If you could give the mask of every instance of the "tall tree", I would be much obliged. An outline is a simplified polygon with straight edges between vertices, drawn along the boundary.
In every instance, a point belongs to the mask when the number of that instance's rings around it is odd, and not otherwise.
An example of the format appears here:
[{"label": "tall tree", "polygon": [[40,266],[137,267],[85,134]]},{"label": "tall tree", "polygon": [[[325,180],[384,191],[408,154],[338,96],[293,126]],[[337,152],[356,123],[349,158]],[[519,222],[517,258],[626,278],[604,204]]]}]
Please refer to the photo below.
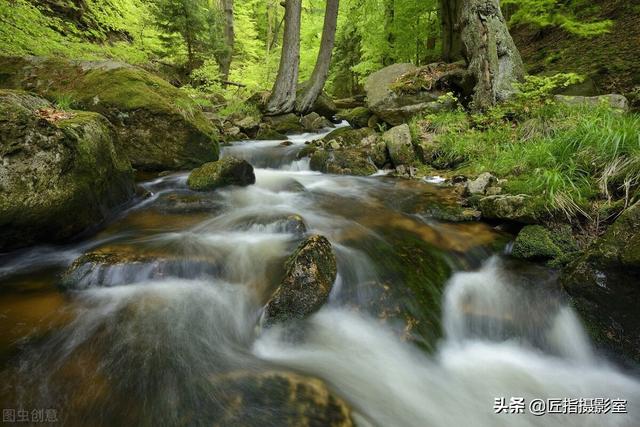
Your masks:
[{"label": "tall tree", "polygon": [[265,112],[270,115],[277,115],[292,112],[295,107],[300,54],[300,26],[301,20],[302,0],[285,0],[285,25],[281,58],[277,77]]},{"label": "tall tree", "polygon": [[233,0],[221,0],[221,4],[224,16],[224,29],[225,49],[223,57],[221,61],[221,72],[224,81],[228,81],[234,50],[235,40],[234,17],[234,4]]},{"label": "tall tree", "polygon": [[449,62],[454,62],[462,58],[462,43],[461,34],[458,27],[459,25],[460,13],[462,4],[462,0],[440,0],[440,7],[442,47],[442,56],[444,61]]},{"label": "tall tree", "polygon": [[[477,110],[485,110],[496,104],[509,98],[514,93],[514,84],[524,76],[524,69],[521,57],[510,34],[500,8],[499,0],[440,0],[444,3],[442,10],[452,12],[452,15],[442,16],[443,34],[451,34],[450,44],[448,51],[442,52],[450,59],[454,59],[458,56],[457,47],[460,41],[461,52],[468,64],[468,70],[476,81],[473,97],[472,107]],[[448,19],[454,15],[455,19]]]},{"label": "tall tree", "polygon": [[323,30],[320,48],[315,66],[312,74],[301,96],[298,98],[296,108],[298,112],[303,113],[309,112],[323,89],[326,82],[330,67],[335,40],[339,7],[339,0],[327,0],[325,14]]}]

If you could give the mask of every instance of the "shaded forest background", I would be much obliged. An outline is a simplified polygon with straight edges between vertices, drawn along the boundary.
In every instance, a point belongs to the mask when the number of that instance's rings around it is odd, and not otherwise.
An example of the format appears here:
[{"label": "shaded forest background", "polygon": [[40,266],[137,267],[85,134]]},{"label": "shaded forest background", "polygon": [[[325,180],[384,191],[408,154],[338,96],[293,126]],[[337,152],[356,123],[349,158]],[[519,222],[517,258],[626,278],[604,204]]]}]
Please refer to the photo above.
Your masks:
[{"label": "shaded forest background", "polygon": [[[246,86],[247,92],[270,89],[276,76],[280,56],[284,9],[278,0],[252,0],[234,1],[233,12],[235,37],[232,52],[225,41],[224,0],[8,0],[0,5],[0,53],[7,55],[53,55],[79,59],[115,59],[138,65],[159,73],[176,85],[201,92],[224,93],[221,82],[229,80]],[[575,91],[586,94],[610,92],[626,93],[634,100],[640,80],[640,1],[606,0],[504,0],[502,5],[515,41],[531,74],[553,74],[557,72],[576,72],[588,78]],[[334,58],[326,90],[336,97],[346,97],[360,92],[362,83],[367,75],[389,64],[408,61],[420,66],[439,60],[441,56],[440,14],[438,0],[342,0]],[[325,6],[325,0],[303,0],[300,81],[306,80],[313,70],[320,42]],[[232,61],[228,77],[221,66],[230,53]],[[237,93],[238,86],[228,88]]]}]

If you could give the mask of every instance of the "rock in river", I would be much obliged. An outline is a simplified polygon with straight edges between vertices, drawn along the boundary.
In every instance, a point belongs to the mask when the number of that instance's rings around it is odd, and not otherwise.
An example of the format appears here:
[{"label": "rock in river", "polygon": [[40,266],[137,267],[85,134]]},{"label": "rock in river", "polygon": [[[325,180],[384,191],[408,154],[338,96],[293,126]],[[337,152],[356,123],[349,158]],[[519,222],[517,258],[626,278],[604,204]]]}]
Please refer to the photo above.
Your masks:
[{"label": "rock in river", "polygon": [[256,179],[252,166],[247,161],[231,157],[226,157],[216,162],[210,162],[192,171],[188,179],[188,184],[190,189],[198,191],[209,191],[226,186],[232,185],[243,186],[254,184]]},{"label": "rock in river", "polygon": [[263,322],[266,327],[274,324],[291,320],[304,318],[319,310],[327,300],[337,275],[336,259],[329,241],[323,236],[313,235],[301,243],[285,264],[286,270],[285,276],[281,284],[265,306]]},{"label": "rock in river", "polygon": [[128,201],[134,192],[134,177],[129,161],[113,148],[116,135],[110,123],[101,115],[89,112],[56,111],[48,101],[19,91],[0,90],[0,214],[0,250],[14,248],[42,242],[57,242],[71,237],[105,220],[114,208]]}]

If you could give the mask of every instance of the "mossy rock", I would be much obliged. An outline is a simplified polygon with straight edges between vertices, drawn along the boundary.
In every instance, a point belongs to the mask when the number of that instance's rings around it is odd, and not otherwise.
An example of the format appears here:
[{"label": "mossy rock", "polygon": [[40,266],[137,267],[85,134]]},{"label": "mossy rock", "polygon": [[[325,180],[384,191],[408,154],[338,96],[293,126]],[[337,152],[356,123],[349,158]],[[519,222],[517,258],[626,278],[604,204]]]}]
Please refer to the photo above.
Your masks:
[{"label": "mossy rock", "polygon": [[366,151],[357,149],[341,149],[328,151],[320,148],[311,155],[310,166],[311,170],[338,175],[368,176],[377,172],[377,168]]},{"label": "mossy rock", "polygon": [[576,308],[587,325],[587,329],[598,344],[640,362],[640,318],[637,314],[638,310],[637,303],[640,298],[640,289],[637,285],[640,280],[640,238],[637,231],[640,226],[640,204],[636,204],[624,212],[595,243],[590,246],[581,257],[570,264],[561,277],[562,286],[572,298]]},{"label": "mossy rock", "polygon": [[388,151],[390,159],[394,166],[397,167],[403,165],[408,166],[417,163],[418,159],[412,143],[411,131],[407,124],[402,124],[404,125],[397,126],[384,133],[382,137]]},{"label": "mossy rock", "polygon": [[303,241],[285,263],[286,271],[283,281],[265,307],[263,317],[264,326],[268,326],[292,320],[305,318],[320,309],[327,300],[337,276],[337,268],[336,259],[330,242],[323,236],[313,235]]},{"label": "mossy rock", "polygon": [[113,128],[107,120],[97,113],[73,111],[58,111],[46,100],[18,91],[0,90],[0,176],[0,249],[16,248],[37,243],[63,241],[102,222],[109,217],[113,209],[127,202],[134,194],[134,177],[129,161],[113,147],[117,137]]},{"label": "mossy rock", "polygon": [[518,235],[514,243],[512,254],[515,258],[536,261],[549,261],[553,264],[558,265],[564,264],[578,250],[577,245],[573,237],[569,226],[561,227],[556,230],[552,231],[540,225],[528,225],[523,228]]},{"label": "mossy rock", "polygon": [[304,128],[300,121],[300,117],[292,113],[276,116],[267,116],[263,118],[264,123],[266,123],[270,129],[280,134],[285,134],[300,133],[304,131]]},{"label": "mossy rock", "polygon": [[334,140],[344,147],[348,147],[359,146],[365,138],[371,137],[372,135],[376,135],[375,131],[369,128],[355,129],[348,127],[341,127],[331,132],[321,139],[326,143]]},{"label": "mossy rock", "polygon": [[333,394],[321,380],[288,372],[276,371],[258,372],[241,371],[212,376],[210,380],[216,389],[225,390],[222,394],[216,395],[217,401],[203,409],[203,413],[197,414],[197,418],[211,420],[211,425],[276,426],[288,427],[307,426],[348,427],[354,426],[351,414],[351,409],[346,402]]},{"label": "mossy rock", "polygon": [[484,218],[488,219],[503,220],[517,222],[525,224],[535,224],[545,217],[547,213],[542,203],[535,198],[527,195],[496,195],[479,198],[473,201],[476,203]]},{"label": "mossy rock", "polygon": [[188,179],[188,185],[190,189],[198,191],[211,191],[223,187],[231,185],[244,186],[254,184],[256,179],[253,168],[249,163],[244,160],[231,157],[226,157],[216,162],[210,162],[192,171]]},{"label": "mossy rock", "polygon": [[337,118],[341,120],[345,120],[354,128],[364,128],[368,127],[369,120],[373,114],[368,108],[364,107],[357,107],[352,109],[343,111],[338,114]]},{"label": "mossy rock", "polygon": [[148,171],[176,170],[192,168],[217,159],[219,152],[217,132],[198,107],[186,94],[160,78],[142,69],[119,62],[109,61],[92,62],[86,61],[74,61],[57,58],[23,57],[0,57],[0,87],[29,90],[52,101],[69,98],[75,108],[101,113],[115,126],[120,141],[117,148],[127,156],[135,168]]}]

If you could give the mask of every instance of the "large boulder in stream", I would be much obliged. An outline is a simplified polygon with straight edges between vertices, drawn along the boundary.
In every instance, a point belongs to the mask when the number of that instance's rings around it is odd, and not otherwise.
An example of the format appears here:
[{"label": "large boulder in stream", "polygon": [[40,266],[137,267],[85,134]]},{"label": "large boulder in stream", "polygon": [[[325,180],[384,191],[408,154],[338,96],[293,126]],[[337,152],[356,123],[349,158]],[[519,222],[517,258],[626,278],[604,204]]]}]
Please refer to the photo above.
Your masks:
[{"label": "large boulder in stream", "polygon": [[313,235],[304,240],[285,263],[286,272],[282,282],[264,308],[263,323],[266,327],[286,321],[305,318],[320,309],[327,300],[337,276],[337,268],[336,259],[330,243],[325,237],[318,235]]},{"label": "large boulder in stream", "polygon": [[640,235],[640,203],[636,203],[621,215],[602,237],[591,246],[582,257],[570,264],[563,274],[561,280],[564,288],[571,296],[577,309],[586,323],[588,330],[597,343],[612,349],[618,354],[623,353],[640,363],[640,316],[638,316],[638,302],[640,298]]},{"label": "large boulder in stream", "polygon": [[210,162],[192,171],[188,179],[188,185],[190,189],[198,191],[211,191],[223,187],[231,185],[244,186],[254,184],[256,180],[253,168],[247,161],[231,157],[226,157],[216,162]]},{"label": "large boulder in stream", "polygon": [[332,174],[340,175],[369,176],[377,172],[377,168],[367,152],[359,149],[341,149],[333,150],[319,149],[312,154],[310,160],[310,166],[311,170]]},{"label": "large boulder in stream", "polygon": [[150,171],[176,170],[192,168],[217,159],[219,151],[216,132],[199,108],[186,94],[160,78],[140,68],[114,61],[75,61],[58,58],[24,57],[0,57],[0,88],[21,89],[33,92],[52,101],[70,103],[75,108],[101,113],[115,126],[119,139],[116,149],[128,157],[134,168]]},{"label": "large boulder in stream", "polygon": [[129,161],[114,148],[116,137],[114,129],[104,117],[96,113],[57,110],[46,100],[18,91],[0,90],[0,196],[0,250],[20,247],[42,242],[58,242],[69,238],[105,220],[114,208],[127,202],[134,193],[133,173]]},{"label": "large boulder in stream", "polygon": [[244,372],[233,372],[212,377],[211,382],[219,390],[225,390],[217,396],[215,404],[205,410],[206,416],[210,415],[213,425],[224,426],[276,426],[288,427],[307,426],[350,427],[354,425],[350,407],[340,398],[334,395],[321,380],[288,372],[269,371],[260,373]]},{"label": "large boulder in stream", "polygon": [[407,124],[402,124],[391,129],[383,134],[382,138],[388,151],[391,161],[395,167],[403,165],[407,166],[416,163],[418,160],[412,142],[411,130]]}]

